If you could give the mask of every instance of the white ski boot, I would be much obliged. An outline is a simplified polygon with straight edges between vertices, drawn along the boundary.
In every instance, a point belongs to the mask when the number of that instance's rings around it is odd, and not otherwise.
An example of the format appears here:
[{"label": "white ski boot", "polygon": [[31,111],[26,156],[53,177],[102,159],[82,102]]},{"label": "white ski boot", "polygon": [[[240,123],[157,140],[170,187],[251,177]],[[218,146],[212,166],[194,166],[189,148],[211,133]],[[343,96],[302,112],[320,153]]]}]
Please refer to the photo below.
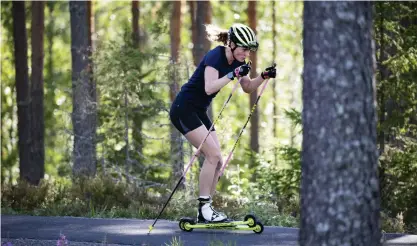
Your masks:
[{"label": "white ski boot", "polygon": [[218,212],[214,210],[211,204],[212,202],[211,198],[199,198],[199,205],[197,217],[198,223],[224,222],[228,221],[228,217],[223,213]]}]

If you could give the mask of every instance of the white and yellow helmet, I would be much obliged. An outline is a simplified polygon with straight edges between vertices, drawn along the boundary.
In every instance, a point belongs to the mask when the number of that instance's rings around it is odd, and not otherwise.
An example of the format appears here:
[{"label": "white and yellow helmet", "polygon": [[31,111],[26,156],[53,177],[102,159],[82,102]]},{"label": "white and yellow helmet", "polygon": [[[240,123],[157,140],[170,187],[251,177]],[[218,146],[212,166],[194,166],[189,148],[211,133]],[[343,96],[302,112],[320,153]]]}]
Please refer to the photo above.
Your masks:
[{"label": "white and yellow helmet", "polygon": [[259,45],[256,38],[255,32],[249,27],[245,25],[241,24],[234,24],[230,27],[229,32],[229,39],[233,42],[238,46],[247,48],[251,50],[251,51],[255,51],[257,50]]}]

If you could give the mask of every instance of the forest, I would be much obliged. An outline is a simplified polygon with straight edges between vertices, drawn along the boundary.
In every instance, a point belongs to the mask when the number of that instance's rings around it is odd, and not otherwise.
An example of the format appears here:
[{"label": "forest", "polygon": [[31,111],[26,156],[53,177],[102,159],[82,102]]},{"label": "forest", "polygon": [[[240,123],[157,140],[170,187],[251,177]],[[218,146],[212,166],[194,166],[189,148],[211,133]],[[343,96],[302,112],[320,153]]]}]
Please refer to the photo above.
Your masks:
[{"label": "forest", "polygon": [[[155,219],[196,150],[170,122],[169,110],[175,96],[190,77],[207,52],[222,43],[208,41],[205,26],[211,24],[226,31],[233,23],[244,23],[256,31],[259,49],[251,54],[251,78],[257,77],[267,67],[277,63],[277,76],[269,82],[255,109],[251,112],[260,90],[248,95],[239,88],[227,104],[215,126],[223,156],[228,155],[249,115],[250,120],[233,153],[232,158],[218,184],[214,205],[232,217],[239,217],[249,212],[255,213],[267,225],[301,227],[300,240],[308,241],[309,223],[317,222],[317,216],[328,214],[322,206],[329,206],[347,217],[351,214],[338,208],[356,206],[349,194],[364,190],[369,206],[370,214],[363,210],[354,215],[367,215],[384,232],[417,233],[417,19],[417,3],[379,1],[366,4],[287,1],[1,1],[1,198],[2,214]],[[199,172],[205,157],[199,156],[160,218],[175,220],[183,216],[195,216]],[[218,93],[208,111],[211,120],[217,117],[234,84],[230,83]]]}]

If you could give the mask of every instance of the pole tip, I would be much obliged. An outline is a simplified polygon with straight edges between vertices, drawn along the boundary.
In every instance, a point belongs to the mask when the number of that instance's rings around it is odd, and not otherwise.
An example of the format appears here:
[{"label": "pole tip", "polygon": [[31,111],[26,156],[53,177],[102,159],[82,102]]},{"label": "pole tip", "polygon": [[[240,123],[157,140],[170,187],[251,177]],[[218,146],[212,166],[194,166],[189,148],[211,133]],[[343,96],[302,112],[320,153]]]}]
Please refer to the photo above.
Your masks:
[{"label": "pole tip", "polygon": [[151,226],[150,224],[149,229],[148,235],[149,235],[153,228],[152,224]]}]

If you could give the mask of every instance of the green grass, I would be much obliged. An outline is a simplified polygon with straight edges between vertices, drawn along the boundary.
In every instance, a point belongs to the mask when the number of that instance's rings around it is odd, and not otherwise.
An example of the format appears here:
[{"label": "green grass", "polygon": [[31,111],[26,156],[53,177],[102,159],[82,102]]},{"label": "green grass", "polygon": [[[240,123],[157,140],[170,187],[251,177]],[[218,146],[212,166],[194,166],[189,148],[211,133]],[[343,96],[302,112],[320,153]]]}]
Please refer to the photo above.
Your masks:
[{"label": "green grass", "polygon": [[226,242],[228,243],[223,243],[222,241],[218,240],[214,240],[210,241],[208,245],[211,246],[237,246],[236,242],[228,241]]},{"label": "green grass", "polygon": [[[208,242],[208,246],[237,246],[236,242],[228,241],[225,243],[220,240],[214,239],[215,240],[211,240]],[[171,241],[169,243],[165,243],[165,246],[183,246],[184,244],[181,240],[181,238],[179,237],[173,237]]]},{"label": "green grass", "polygon": [[[100,218],[124,218],[155,219],[162,208],[170,192],[166,191],[164,195],[159,195],[156,191],[151,192],[133,187],[121,182],[115,182],[109,178],[98,178],[75,182],[43,182],[37,187],[22,183],[15,185],[3,184],[2,189],[2,214],[21,214],[43,216],[70,216]],[[289,215],[279,214],[277,206],[271,203],[256,201],[243,203],[227,196],[215,195],[214,200],[214,206],[220,211],[224,212],[230,217],[236,219],[243,219],[246,214],[253,213],[266,225],[291,226],[295,228],[298,224],[298,219]],[[177,191],[162,215],[160,219],[177,220],[182,217],[192,217],[196,216],[197,201],[195,196],[186,190]]]},{"label": "green grass", "polygon": [[171,242],[168,243],[170,244],[165,243],[166,246],[182,246],[184,245],[179,236],[178,240],[177,237],[173,237]]},{"label": "green grass", "polygon": [[[91,180],[87,180],[72,183],[67,181],[51,182],[43,181],[38,187],[29,185],[25,183],[19,183],[15,185],[3,184],[1,188],[1,195],[2,214],[16,215],[55,216],[68,216],[102,218],[122,218],[155,219],[162,208],[170,192],[165,190],[164,195],[160,195],[164,190],[155,190],[151,192],[133,187],[121,182],[116,182],[109,178],[98,177]],[[243,202],[229,196],[215,195],[214,200],[214,205],[216,209],[225,213],[231,218],[238,220],[243,219],[246,214],[252,213],[266,226],[298,227],[299,221],[299,216],[291,216],[291,214],[298,214],[299,209],[298,200],[289,200],[274,203],[268,200],[247,200]],[[196,216],[197,201],[194,195],[186,190],[176,191],[176,193],[159,219],[178,220],[182,217],[192,217]],[[407,232],[401,214],[394,218],[389,217],[386,213],[381,213],[381,222],[382,230],[386,232]],[[181,245],[180,239],[173,239],[172,245]],[[224,245],[214,240],[211,245]]]}]

